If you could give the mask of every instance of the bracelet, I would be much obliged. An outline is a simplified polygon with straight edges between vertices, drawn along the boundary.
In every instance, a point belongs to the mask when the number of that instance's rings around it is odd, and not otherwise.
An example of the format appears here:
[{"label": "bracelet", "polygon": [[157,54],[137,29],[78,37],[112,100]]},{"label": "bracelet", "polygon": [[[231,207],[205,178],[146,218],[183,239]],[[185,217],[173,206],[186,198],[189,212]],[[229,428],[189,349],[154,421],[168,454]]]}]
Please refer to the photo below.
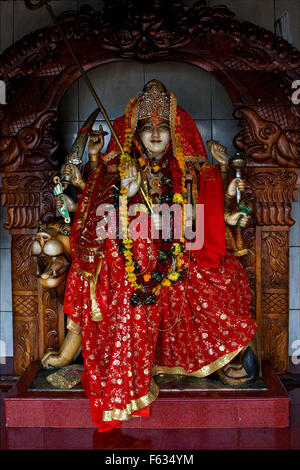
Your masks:
[{"label": "bracelet", "polygon": [[89,153],[89,158],[90,162],[98,162],[99,158],[99,156],[100,155],[96,154]]},{"label": "bracelet", "polygon": [[220,172],[222,173],[226,173],[228,170],[228,166],[226,164],[220,165],[222,164],[219,164],[220,168]]},{"label": "bracelet", "polygon": [[224,220],[226,224],[227,222],[228,217],[231,215],[231,212],[224,212]]},{"label": "bracelet", "polygon": [[82,178],[76,182],[76,186],[80,189],[83,190],[85,188],[85,184],[86,184]]}]

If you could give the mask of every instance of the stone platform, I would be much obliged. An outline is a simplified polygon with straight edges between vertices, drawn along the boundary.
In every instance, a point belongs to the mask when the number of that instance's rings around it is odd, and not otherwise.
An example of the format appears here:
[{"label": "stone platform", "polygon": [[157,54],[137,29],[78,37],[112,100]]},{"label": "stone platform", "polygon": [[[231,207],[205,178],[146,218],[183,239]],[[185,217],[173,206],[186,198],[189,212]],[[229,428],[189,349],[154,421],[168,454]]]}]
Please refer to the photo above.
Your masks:
[{"label": "stone platform", "polygon": [[[262,379],[254,384],[240,388],[225,386],[220,381],[211,378],[201,379],[188,378],[181,376],[174,376],[155,377],[160,387],[159,397],[151,405],[151,416],[147,418],[135,418],[122,424],[122,428],[164,429],[253,428],[271,428],[288,427],[290,418],[290,400],[288,394],[268,362],[262,362]],[[40,362],[34,362],[26,371],[4,401],[6,427],[63,428],[95,428],[92,422],[89,402],[80,387],[67,391],[55,389],[45,381],[45,373],[41,369]]]}]

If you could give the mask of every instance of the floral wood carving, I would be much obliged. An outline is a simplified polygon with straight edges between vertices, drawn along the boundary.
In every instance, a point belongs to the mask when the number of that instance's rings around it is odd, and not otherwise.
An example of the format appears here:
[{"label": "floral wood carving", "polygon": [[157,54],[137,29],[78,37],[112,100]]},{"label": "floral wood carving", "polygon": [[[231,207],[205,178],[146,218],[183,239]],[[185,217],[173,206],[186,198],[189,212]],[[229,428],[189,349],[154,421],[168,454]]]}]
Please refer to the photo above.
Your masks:
[{"label": "floral wood carving", "polygon": [[267,226],[286,226],[290,227],[295,224],[291,216],[291,202],[297,201],[299,183],[297,171],[290,170],[283,168],[278,169],[270,168],[254,168],[251,170],[247,170],[247,180],[248,186],[245,193],[245,200],[252,203],[256,220],[256,225]]},{"label": "floral wood carving", "polygon": [[44,333],[44,337],[46,349],[59,349],[58,326],[58,310],[57,299],[54,291],[50,289],[46,289],[48,290],[44,290],[43,296],[44,322],[45,329]]},{"label": "floral wood carving", "polygon": [[288,315],[284,315],[270,315],[264,316],[262,324],[263,332],[263,346],[262,344],[265,359],[269,359],[272,363],[273,367],[278,371],[284,371],[288,369]]},{"label": "floral wood carving", "polygon": [[5,227],[6,229],[27,228],[31,229],[36,228],[38,219],[47,222],[55,213],[55,204],[53,192],[53,185],[52,180],[56,173],[47,171],[46,172],[34,173],[23,172],[14,174],[9,173],[2,178],[1,204],[8,207],[8,218]]},{"label": "floral wood carving", "polygon": [[[282,131],[282,130],[276,122],[272,122],[261,119],[253,109],[249,108],[241,108],[235,111],[235,117],[239,119],[243,128],[241,132],[235,138],[235,143],[236,147],[243,151],[247,158],[248,164],[255,163],[262,163],[266,165],[271,164],[281,166],[299,166],[300,162],[300,146],[289,139]],[[299,139],[300,141],[300,132]]]},{"label": "floral wood carving", "polygon": [[9,136],[9,123],[7,118],[2,120],[1,129],[1,134],[8,137],[3,137],[0,141],[1,161],[1,165],[5,166],[5,171],[12,171],[17,170],[22,165],[24,170],[27,167],[39,167],[47,165],[48,167],[57,168],[57,161],[53,160],[52,155],[58,148],[58,141],[54,139],[52,134],[54,124],[57,120],[57,114],[53,112],[46,112],[41,115],[30,125],[19,130],[16,136]]},{"label": "floral wood carving", "polygon": [[263,237],[263,241],[266,246],[266,250],[269,256],[269,264],[271,268],[272,272],[270,281],[272,286],[275,287],[279,284],[282,278],[288,271],[288,236],[287,232],[264,232]]}]

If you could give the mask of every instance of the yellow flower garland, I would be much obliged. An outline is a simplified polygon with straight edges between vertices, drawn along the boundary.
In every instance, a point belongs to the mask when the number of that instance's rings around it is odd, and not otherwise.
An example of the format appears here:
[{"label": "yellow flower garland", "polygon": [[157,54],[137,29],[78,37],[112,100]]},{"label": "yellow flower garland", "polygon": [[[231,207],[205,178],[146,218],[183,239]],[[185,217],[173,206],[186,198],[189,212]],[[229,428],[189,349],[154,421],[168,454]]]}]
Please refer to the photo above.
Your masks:
[{"label": "yellow flower garland", "polygon": [[[123,245],[125,248],[123,255],[125,259],[125,269],[127,278],[134,290],[142,289],[142,286],[136,282],[137,280],[132,250],[133,240],[128,237],[128,227],[129,223],[127,203],[127,198],[121,197],[120,216],[122,223]],[[185,185],[185,161],[181,143],[181,137],[180,133],[175,133],[175,153],[182,175],[182,193],[175,193],[173,197],[173,202],[180,204],[182,208],[182,237],[179,241],[184,245],[185,240],[184,235],[184,207],[186,200],[185,195],[187,191]],[[130,154],[132,146],[133,138],[132,130],[129,123],[132,105],[135,101],[134,97],[128,104],[125,111],[125,121],[128,126],[125,131],[125,137],[123,149],[120,159],[120,163],[118,167],[121,180],[126,174],[125,165],[132,160]],[[172,282],[176,282],[181,277],[181,272],[176,271],[167,273],[159,284],[151,290],[154,293],[158,292],[162,287],[167,287],[171,286]],[[176,269],[182,267],[182,248],[178,242],[174,242],[171,249],[176,257],[176,261],[175,265]],[[142,277],[146,283],[151,279],[151,274],[146,274]],[[123,196],[127,194],[127,189],[122,187],[119,193]],[[142,168],[145,163],[142,157],[139,162]],[[154,167],[154,172],[159,171],[160,167]]]}]

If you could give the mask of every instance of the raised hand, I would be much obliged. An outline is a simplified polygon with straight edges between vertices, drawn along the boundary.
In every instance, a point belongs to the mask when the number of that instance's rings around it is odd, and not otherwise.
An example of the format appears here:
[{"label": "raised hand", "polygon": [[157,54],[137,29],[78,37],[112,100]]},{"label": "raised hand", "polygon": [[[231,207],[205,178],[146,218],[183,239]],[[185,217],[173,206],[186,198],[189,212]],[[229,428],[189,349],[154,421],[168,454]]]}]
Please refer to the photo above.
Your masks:
[{"label": "raised hand", "polygon": [[239,226],[243,228],[244,228],[248,225],[250,218],[250,216],[247,216],[245,213],[241,212],[238,212],[230,214],[226,217],[226,222],[228,225],[235,226],[239,220]]},{"label": "raised hand", "polygon": [[65,203],[69,212],[75,212],[77,208],[77,203],[74,202],[72,198],[65,194],[61,194],[57,196],[56,195],[55,202],[56,208],[59,213],[59,209],[63,207],[64,204]]},{"label": "raised hand", "polygon": [[140,187],[141,181],[141,175],[139,171],[138,171],[135,163],[134,162],[130,162],[125,165],[124,169],[126,173],[126,174],[121,180],[121,186],[127,189],[127,197],[130,198],[134,196],[138,191]]},{"label": "raised hand", "polygon": [[227,150],[227,149],[217,141],[212,140],[208,140],[207,144],[213,157],[216,161],[222,165],[228,166],[228,164],[230,156],[226,154]]},{"label": "raised hand", "polygon": [[89,136],[88,151],[90,155],[96,155],[98,156],[104,145],[104,136],[103,131],[98,131],[92,130],[89,134]]},{"label": "raised hand", "polygon": [[241,192],[245,191],[246,184],[245,181],[240,178],[234,178],[230,183],[227,189],[227,194],[231,196],[232,197],[234,197],[238,188],[240,191]]},{"label": "raised hand", "polygon": [[70,181],[72,185],[80,189],[81,190],[83,189],[85,184],[82,178],[81,173],[78,167],[72,163],[68,163],[63,165],[62,164],[61,170],[62,182],[65,181]]}]

